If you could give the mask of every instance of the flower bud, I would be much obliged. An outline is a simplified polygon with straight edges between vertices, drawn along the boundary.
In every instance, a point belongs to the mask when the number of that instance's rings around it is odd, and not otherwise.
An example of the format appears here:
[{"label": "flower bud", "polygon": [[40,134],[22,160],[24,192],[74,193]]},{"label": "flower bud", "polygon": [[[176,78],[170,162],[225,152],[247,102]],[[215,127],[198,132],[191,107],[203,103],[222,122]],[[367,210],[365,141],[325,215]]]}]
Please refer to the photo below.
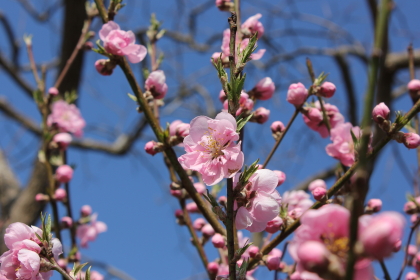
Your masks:
[{"label": "flower bud", "polygon": [[62,217],[61,220],[61,224],[63,228],[71,228],[73,223],[73,221],[70,217],[66,216],[64,217]]},{"label": "flower bud", "polygon": [[410,81],[407,86],[408,90],[411,91],[415,92],[420,91],[420,80],[416,79],[414,79]]},{"label": "flower bud", "polygon": [[275,91],[275,86],[273,82],[270,77],[265,77],[257,83],[257,84],[253,89],[252,91],[255,98],[261,100],[266,100],[270,99],[273,95]]},{"label": "flower bud", "polygon": [[286,174],[284,172],[277,170],[273,170],[273,172],[277,175],[278,179],[278,182],[277,186],[279,186],[283,184],[285,182],[286,178]]},{"label": "flower bud", "polygon": [[152,72],[151,72],[145,82],[145,88],[149,91],[150,91],[154,98],[156,99],[160,99],[164,98],[167,92],[168,88],[167,84],[165,83],[166,79],[164,72],[161,70],[157,70]]},{"label": "flower bud", "polygon": [[403,142],[406,147],[410,149],[414,149],[418,147],[420,144],[420,137],[418,134],[414,133],[404,133]]},{"label": "flower bud", "polygon": [[217,8],[221,11],[229,11],[234,7],[232,2],[230,1],[232,0],[216,0],[215,3]]},{"label": "flower bud", "polygon": [[219,94],[219,100],[223,103],[227,100],[227,96],[223,89],[222,89]]},{"label": "flower bud", "polygon": [[54,199],[58,201],[64,201],[67,197],[67,193],[65,189],[62,189],[60,188],[56,190],[54,194]]},{"label": "flower bud", "polygon": [[153,156],[157,153],[159,152],[155,149],[157,146],[157,142],[153,141],[150,141],[145,144],[144,149],[146,152],[147,153]]},{"label": "flower bud", "polygon": [[208,262],[207,269],[208,270],[210,274],[217,274],[219,269],[219,264],[215,262],[210,262],[209,264]]},{"label": "flower bud", "polygon": [[318,124],[322,122],[323,120],[323,114],[321,110],[320,109],[311,107],[308,108],[304,107],[308,110],[307,111],[305,115],[309,120],[310,122],[314,123],[318,123]]},{"label": "flower bud", "polygon": [[196,203],[195,202],[191,202],[186,205],[186,210],[190,213],[198,213],[200,212]]},{"label": "flower bud", "polygon": [[84,217],[90,216],[92,212],[92,209],[90,205],[83,205],[81,208],[80,213],[81,211],[81,216]]},{"label": "flower bud", "polygon": [[261,124],[265,123],[268,119],[270,114],[270,110],[267,109],[263,107],[261,107],[257,109],[256,110],[254,113],[253,117],[252,117],[254,121],[260,124]]},{"label": "flower bud", "polygon": [[266,264],[268,269],[271,271],[272,270],[277,270],[279,268],[280,262],[280,257],[276,256],[269,256],[271,255],[267,256]]},{"label": "flower bud", "polygon": [[380,211],[382,207],[382,201],[379,199],[370,199],[367,204],[366,210],[369,212],[371,212],[375,213]]},{"label": "flower bud", "polygon": [[59,92],[57,88],[56,87],[52,87],[48,89],[48,94],[52,96],[55,96],[59,94]]},{"label": "flower bud", "polygon": [[327,193],[327,190],[324,188],[320,187],[316,187],[313,191],[312,189],[312,193],[313,195],[315,200],[319,201],[323,199]]},{"label": "flower bud", "polygon": [[297,256],[299,257],[300,263],[304,269],[310,272],[321,273],[328,269],[329,262],[328,257],[330,254],[326,247],[322,243],[315,241],[307,241],[300,245],[297,251]]},{"label": "flower bud", "polygon": [[403,211],[407,214],[412,214],[417,213],[419,209],[418,209],[416,204],[414,202],[410,201],[409,201],[404,204],[404,206]]},{"label": "flower bud", "polygon": [[210,224],[207,224],[202,227],[201,231],[203,235],[204,236],[208,238],[209,237],[213,236],[215,233],[214,229],[213,228]]},{"label": "flower bud", "polygon": [[390,116],[390,111],[388,107],[383,102],[375,106],[372,112],[372,117],[375,122],[379,124],[381,124],[385,121],[383,120],[388,120]]},{"label": "flower bud", "polygon": [[175,217],[179,219],[183,218],[183,211],[181,209],[177,209],[174,214],[175,214]]},{"label": "flower bud", "polygon": [[218,202],[221,204],[226,204],[227,202],[227,197],[225,196],[221,196],[218,198]]},{"label": "flower bud", "polygon": [[85,51],[86,50],[92,50],[94,46],[92,42],[89,41],[85,43],[83,47]]},{"label": "flower bud", "polygon": [[66,271],[67,269],[67,260],[63,259],[62,260],[61,258],[57,260],[57,263],[59,266],[60,267]]},{"label": "flower bud", "polygon": [[257,246],[253,245],[251,245],[248,250],[249,255],[251,258],[255,258],[258,254],[259,252],[259,248]]},{"label": "flower bud", "polygon": [[58,144],[59,148],[62,150],[66,150],[68,146],[71,142],[72,140],[72,136],[68,133],[63,132],[61,133],[55,134],[53,138],[53,141]]},{"label": "flower bud", "polygon": [[405,277],[405,280],[416,280],[418,279],[418,275],[416,273],[412,272],[408,272]]},{"label": "flower bud", "polygon": [[182,198],[183,195],[182,190],[174,190],[170,189],[170,194],[175,197],[178,198]]},{"label": "flower bud", "polygon": [[329,98],[331,98],[334,94],[336,90],[336,86],[333,83],[329,82],[325,82],[321,85],[319,93],[322,97]]},{"label": "flower bud", "polygon": [[35,200],[39,202],[42,202],[49,201],[49,196],[41,193],[39,193],[35,195]]},{"label": "flower bud", "polygon": [[420,270],[420,253],[417,253],[414,257],[412,262],[412,266],[417,270],[418,273]]},{"label": "flower bud", "polygon": [[100,59],[95,62],[95,67],[98,73],[102,75],[107,76],[112,74],[115,67],[116,67],[115,63],[112,62],[108,59]]},{"label": "flower bud", "polygon": [[270,127],[273,134],[274,133],[281,133],[285,130],[285,126],[284,125],[281,121],[274,121],[271,125]]},{"label": "flower bud", "polygon": [[198,231],[202,229],[202,228],[206,223],[206,221],[202,218],[197,218],[193,223],[193,228]]},{"label": "flower bud", "polygon": [[415,255],[418,251],[416,246],[411,244],[408,247],[407,254],[408,256],[412,257],[416,256]]},{"label": "flower bud", "polygon": [[287,93],[287,101],[292,104],[298,107],[302,105],[306,100],[308,96],[308,91],[302,83],[294,83],[296,84],[291,84]]},{"label": "flower bud", "polygon": [[320,179],[317,179],[313,181],[309,184],[308,189],[308,190],[312,192],[314,190],[317,188],[322,188],[326,189],[327,187],[327,186],[324,180]]},{"label": "flower bud", "polygon": [[199,194],[203,194],[206,193],[206,189],[207,190],[205,185],[203,183],[199,182],[195,183],[194,182],[194,186],[196,190]]},{"label": "flower bud", "polygon": [[277,216],[272,220],[268,222],[266,227],[265,230],[266,231],[269,233],[273,234],[280,230],[280,229],[283,224],[283,220],[279,217]]},{"label": "flower bud", "polygon": [[393,251],[394,252],[399,252],[402,246],[402,242],[403,241],[399,240],[394,244]]},{"label": "flower bud", "polygon": [[72,179],[73,175],[73,169],[68,165],[62,165],[57,168],[55,175],[56,180],[61,183],[67,183]]},{"label": "flower bud", "polygon": [[221,249],[225,247],[225,242],[224,238],[221,234],[217,233],[215,233],[212,238],[211,241],[215,248],[219,248]]}]

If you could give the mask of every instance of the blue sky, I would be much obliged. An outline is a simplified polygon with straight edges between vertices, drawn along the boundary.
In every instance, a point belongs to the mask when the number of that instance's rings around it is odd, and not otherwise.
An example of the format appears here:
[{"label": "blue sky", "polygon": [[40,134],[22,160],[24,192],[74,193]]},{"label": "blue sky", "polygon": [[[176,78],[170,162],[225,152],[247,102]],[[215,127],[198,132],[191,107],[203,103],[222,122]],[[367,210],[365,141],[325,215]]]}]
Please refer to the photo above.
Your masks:
[{"label": "blue sky", "polygon": [[[74,216],[83,204],[90,204],[101,220],[108,224],[108,232],[100,235],[82,254],[88,258],[111,264],[137,279],[202,279],[204,271],[195,250],[190,244],[187,229],[176,225],[173,213],[178,207],[178,201],[169,195],[169,179],[161,155],[149,156],[143,150],[144,143],[155,138],[147,128],[132,152],[122,157],[70,149],[68,162],[77,165],[71,187]],[[268,1],[258,5],[253,1],[242,1],[242,19],[258,13],[263,14],[262,23],[272,32],[277,51],[269,49],[261,62],[266,63],[275,55],[290,52],[304,46],[316,48],[333,48],[358,41],[369,52],[372,40],[372,27],[365,1]],[[93,64],[100,56],[92,51],[86,54],[79,100],[81,112],[89,124],[84,136],[104,141],[113,141],[120,132],[127,132],[139,117],[134,104],[125,94],[132,91],[118,68],[111,77],[100,76],[94,69]],[[222,109],[217,97],[221,88],[215,71],[209,62],[210,55],[219,50],[223,31],[227,26],[227,14],[212,7],[199,16],[196,25],[197,41],[202,42],[212,35],[220,32],[220,37],[206,53],[197,53],[166,38],[159,42],[159,48],[166,53],[162,68],[168,76],[168,100],[179,93],[179,81],[183,77],[186,86],[201,85],[207,89],[217,109]],[[306,56],[302,55],[293,61],[283,62],[265,72],[259,68],[261,63],[250,64],[245,70],[248,74],[245,88],[250,89],[263,77],[270,76],[278,86],[273,100],[259,102],[256,107],[263,106],[271,110],[270,120],[264,125],[250,124],[246,127],[244,150],[247,165],[257,158],[264,159],[274,143],[269,127],[271,121],[280,120],[286,123],[295,109],[284,100],[289,83],[299,81],[309,86],[309,79],[304,66]],[[278,189],[280,193],[292,188],[315,172],[336,164],[335,160],[326,155],[325,147],[330,141],[307,129],[300,116],[267,168],[285,171],[287,181]],[[385,210],[393,210],[401,212],[406,193],[411,192],[410,179],[401,172],[401,163],[394,159],[394,153],[399,153],[411,175],[417,169],[415,152],[393,142],[383,152],[373,174],[368,198],[382,198]],[[131,0],[116,18],[122,29],[137,30],[148,25],[150,12],[154,12],[159,20],[163,20],[163,28],[186,33],[188,20],[183,12],[207,1],[137,1]],[[0,8],[13,24],[13,29],[22,44],[23,34],[33,34],[34,53],[37,62],[49,62],[59,54],[60,39],[61,9],[47,24],[41,25],[26,14],[17,1],[6,1]],[[26,182],[38,145],[36,138],[0,114],[0,146],[6,153],[21,182]],[[419,19],[420,1],[397,0],[390,27],[391,51],[404,51],[410,41],[417,47],[420,42]],[[4,97],[17,109],[38,122],[40,117],[34,104],[4,73],[0,71],[0,96]],[[330,74],[328,80],[337,85],[337,94],[329,101],[346,113],[346,97],[340,74],[333,60],[324,56],[311,56],[316,74],[324,71]],[[162,111],[162,125],[175,119],[189,122],[195,115],[192,105],[209,106],[202,97],[194,96],[185,98],[185,105],[170,101]],[[366,87],[366,68],[357,58],[349,57],[359,105],[358,119],[361,119],[362,95]],[[407,95],[394,102],[394,110],[408,111],[412,103]],[[401,253],[387,261],[392,275],[396,275],[401,263]],[[8,54],[10,50],[6,40],[4,30],[0,30],[0,52]],[[327,20],[339,33],[333,33],[316,24],[325,24]],[[396,81],[401,84],[408,82],[408,72],[402,72]],[[29,61],[23,48],[18,58],[23,65]],[[42,10],[52,1],[36,1],[37,9]],[[255,276],[261,280],[269,276],[263,267]],[[209,260],[216,257],[216,252],[208,243]],[[277,11],[281,17],[274,19],[268,17],[268,11]],[[53,85],[55,74],[52,70],[48,75],[48,85]],[[98,19],[92,24],[95,31],[101,27]],[[24,77],[34,85],[33,77],[27,72]],[[300,36],[284,32],[294,29]],[[140,76],[139,67],[134,67],[136,75]],[[259,48],[268,48],[262,41]],[[383,273],[376,269],[377,274],[380,278]],[[178,155],[182,154],[182,149],[177,149]]]}]

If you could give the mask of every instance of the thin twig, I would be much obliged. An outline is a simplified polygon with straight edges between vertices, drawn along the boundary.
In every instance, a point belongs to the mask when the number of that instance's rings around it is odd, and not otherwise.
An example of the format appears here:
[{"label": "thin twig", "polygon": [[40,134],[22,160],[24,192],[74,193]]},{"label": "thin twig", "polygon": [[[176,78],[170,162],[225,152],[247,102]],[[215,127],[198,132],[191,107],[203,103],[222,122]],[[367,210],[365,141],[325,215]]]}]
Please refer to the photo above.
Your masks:
[{"label": "thin twig", "polygon": [[420,224],[420,219],[417,219],[416,223],[412,226],[408,237],[405,249],[405,254],[403,263],[399,273],[396,279],[396,280],[400,280],[400,278],[401,278],[405,268],[408,263],[408,250],[413,234],[417,228]]}]

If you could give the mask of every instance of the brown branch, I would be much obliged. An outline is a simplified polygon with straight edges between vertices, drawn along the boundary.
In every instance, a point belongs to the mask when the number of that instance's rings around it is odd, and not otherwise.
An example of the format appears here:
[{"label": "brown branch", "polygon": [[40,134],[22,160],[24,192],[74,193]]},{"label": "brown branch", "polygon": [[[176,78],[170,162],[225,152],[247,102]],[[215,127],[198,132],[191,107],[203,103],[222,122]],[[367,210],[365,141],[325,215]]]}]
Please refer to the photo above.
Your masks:
[{"label": "brown branch", "polygon": [[15,66],[19,65],[18,64],[18,58],[20,47],[19,42],[14,34],[12,27],[10,23],[4,14],[0,11],[0,22],[4,28],[12,51],[12,60]]},{"label": "brown branch", "polygon": [[20,186],[18,181],[10,167],[7,161],[7,159],[4,154],[0,149],[0,194],[1,192],[0,199],[0,206],[1,211],[0,213],[1,217],[0,221],[4,221],[8,219],[9,215],[9,211],[12,204],[15,199],[19,193],[20,189]]},{"label": "brown branch", "polygon": [[30,84],[23,78],[17,70],[15,66],[10,62],[0,53],[0,65],[5,71],[24,91],[27,95],[28,96],[32,99],[32,94],[34,90]]}]

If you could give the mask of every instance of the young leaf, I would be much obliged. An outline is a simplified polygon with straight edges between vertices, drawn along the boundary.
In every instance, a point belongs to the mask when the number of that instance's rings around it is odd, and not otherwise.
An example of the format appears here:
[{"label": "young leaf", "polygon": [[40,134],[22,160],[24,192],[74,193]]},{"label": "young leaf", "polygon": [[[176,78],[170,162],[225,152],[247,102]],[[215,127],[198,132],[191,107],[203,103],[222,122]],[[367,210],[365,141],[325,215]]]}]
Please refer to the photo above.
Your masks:
[{"label": "young leaf", "polygon": [[74,276],[75,275],[79,274],[77,273],[80,272],[82,268],[86,266],[88,263],[89,262],[85,262],[87,263],[81,264],[73,268],[74,272]]},{"label": "young leaf", "polygon": [[247,183],[250,177],[258,170],[258,166],[257,165],[259,161],[259,159],[258,159],[253,163],[252,163],[250,167],[245,166],[244,170],[245,171],[241,173],[239,180],[239,184],[243,186]]},{"label": "young leaf", "polygon": [[137,97],[129,93],[127,93],[128,97],[133,100],[133,101],[138,102]]},{"label": "young leaf", "polygon": [[89,267],[86,271],[85,276],[86,274],[85,279],[86,280],[90,280],[90,276],[91,266],[89,266]]},{"label": "young leaf", "polygon": [[237,121],[237,128],[236,132],[239,133],[240,131],[251,118],[252,118],[253,114],[250,114],[249,116],[244,119],[242,118],[238,120]]},{"label": "young leaf", "polygon": [[33,96],[34,100],[38,105],[43,104],[44,101],[43,96],[43,92],[38,89],[33,92]]},{"label": "young leaf", "polygon": [[358,138],[357,138],[352,130],[350,130],[351,135],[354,145],[357,146],[358,142]]},{"label": "young leaf", "polygon": [[216,200],[211,194],[207,188],[206,192],[207,190],[207,195],[203,194],[204,198],[214,207],[215,207],[219,206],[218,202]]}]

